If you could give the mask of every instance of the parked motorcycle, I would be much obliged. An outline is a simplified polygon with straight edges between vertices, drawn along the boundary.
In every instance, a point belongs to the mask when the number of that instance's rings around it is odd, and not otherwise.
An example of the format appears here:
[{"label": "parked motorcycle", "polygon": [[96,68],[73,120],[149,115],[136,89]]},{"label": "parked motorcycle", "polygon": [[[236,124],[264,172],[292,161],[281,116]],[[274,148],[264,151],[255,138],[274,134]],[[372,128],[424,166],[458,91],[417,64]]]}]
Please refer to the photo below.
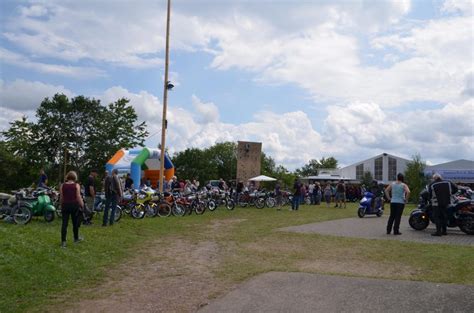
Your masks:
[{"label": "parked motorcycle", "polygon": [[[24,224],[28,223],[31,219],[32,215],[31,210],[27,207],[21,204],[21,199],[23,196],[23,191],[19,191],[12,195],[13,194],[0,193],[1,206],[0,209],[0,219],[4,219],[8,222],[19,224]],[[20,203],[21,207],[18,207]]]},{"label": "parked motorcycle", "polygon": [[33,216],[43,216],[46,222],[52,222],[55,217],[56,209],[53,204],[49,195],[50,189],[48,188],[39,188],[32,193],[31,197],[26,197],[22,199],[22,203],[30,208]]},{"label": "parked motorcycle", "polygon": [[[93,207],[94,208],[86,208],[84,211],[84,220],[85,224],[86,224],[90,223],[95,215],[101,216],[99,215],[104,212],[105,208],[105,194],[103,193],[97,193]],[[120,205],[117,205],[115,212],[114,218],[114,222],[118,222],[121,219],[122,215],[122,209]],[[83,204],[87,206],[87,202],[83,202],[85,203]]]},{"label": "parked motorcycle", "polygon": [[[365,192],[362,199],[360,200],[360,204],[357,212],[359,217],[362,218],[366,215],[375,215],[378,217],[382,216],[384,211],[384,204],[383,197],[375,197],[374,193],[369,192]],[[375,201],[375,204],[373,208],[372,206],[372,202]]]},{"label": "parked motorcycle", "polygon": [[[470,235],[474,235],[474,201],[462,195],[462,191],[454,197],[455,199],[453,205],[448,208],[448,218],[447,227],[459,227],[461,231]],[[428,190],[424,189],[420,194],[419,203],[416,209],[415,209],[410,213],[409,224],[414,230],[423,230],[427,228],[430,222],[435,223],[433,219],[433,210]]]}]

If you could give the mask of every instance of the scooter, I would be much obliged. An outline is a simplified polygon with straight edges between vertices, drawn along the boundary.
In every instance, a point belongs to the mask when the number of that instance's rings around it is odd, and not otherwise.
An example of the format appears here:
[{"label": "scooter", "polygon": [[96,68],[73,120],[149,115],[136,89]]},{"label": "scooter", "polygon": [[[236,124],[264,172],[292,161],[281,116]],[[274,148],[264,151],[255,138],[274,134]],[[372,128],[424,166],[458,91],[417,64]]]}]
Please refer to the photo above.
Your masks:
[{"label": "scooter", "polygon": [[23,197],[21,203],[30,209],[33,216],[43,216],[46,222],[52,222],[55,217],[56,209],[53,204],[48,194],[49,189],[44,188],[40,188],[35,190],[30,197]]},{"label": "scooter", "polygon": [[[362,218],[366,215],[375,215],[380,218],[383,214],[384,210],[384,204],[383,197],[378,197],[374,199],[374,194],[370,192],[364,192],[363,197],[360,201],[360,203],[359,208],[357,213],[360,218]],[[375,205],[373,208],[372,205],[372,201],[376,201]]]}]

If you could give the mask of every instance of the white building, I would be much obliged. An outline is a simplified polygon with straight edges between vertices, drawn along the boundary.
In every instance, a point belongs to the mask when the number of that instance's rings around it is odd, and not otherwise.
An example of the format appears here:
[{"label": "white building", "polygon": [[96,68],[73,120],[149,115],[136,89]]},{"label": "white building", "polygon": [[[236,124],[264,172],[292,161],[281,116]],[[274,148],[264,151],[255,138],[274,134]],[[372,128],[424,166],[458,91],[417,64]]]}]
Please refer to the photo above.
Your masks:
[{"label": "white building", "polygon": [[375,180],[384,183],[389,183],[395,181],[397,173],[404,173],[406,169],[409,160],[385,153],[383,153],[367,160],[361,161],[349,166],[339,169],[340,176],[361,181],[365,172],[370,172]]}]

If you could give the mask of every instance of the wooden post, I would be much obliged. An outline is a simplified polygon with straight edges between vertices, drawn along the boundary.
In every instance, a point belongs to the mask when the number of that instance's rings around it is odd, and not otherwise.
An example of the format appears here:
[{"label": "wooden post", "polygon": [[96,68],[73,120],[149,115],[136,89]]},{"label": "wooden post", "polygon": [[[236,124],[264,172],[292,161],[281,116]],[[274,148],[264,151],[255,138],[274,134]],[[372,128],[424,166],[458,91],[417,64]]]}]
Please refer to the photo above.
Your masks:
[{"label": "wooden post", "polygon": [[165,66],[164,87],[163,100],[163,104],[162,127],[161,146],[160,159],[159,185],[159,190],[162,194],[163,190],[164,178],[163,180],[164,172],[165,150],[166,131],[167,125],[166,117],[167,109],[168,78],[169,56],[169,41],[170,19],[170,12],[171,0],[167,0],[167,13],[166,36]]}]

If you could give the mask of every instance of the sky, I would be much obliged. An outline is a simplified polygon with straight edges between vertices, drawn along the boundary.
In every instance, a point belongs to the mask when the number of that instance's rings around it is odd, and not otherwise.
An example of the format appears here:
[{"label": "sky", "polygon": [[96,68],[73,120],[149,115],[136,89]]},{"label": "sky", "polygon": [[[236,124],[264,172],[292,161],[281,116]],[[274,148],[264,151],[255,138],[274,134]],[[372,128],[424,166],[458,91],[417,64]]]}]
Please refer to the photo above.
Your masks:
[{"label": "sky", "polygon": [[[169,76],[175,87],[168,95],[168,127],[166,145],[172,154],[192,147],[205,148],[218,142],[243,140],[262,142],[265,153],[290,170],[301,167],[310,160],[334,156],[343,167],[385,152],[409,159],[418,153],[429,165],[460,159],[474,159],[474,4],[472,0],[305,0],[267,0],[255,1],[233,0],[172,0]],[[71,97],[81,95],[98,99],[107,104],[125,96],[136,110],[140,121],[146,121],[150,135],[145,144],[154,148],[160,143],[162,112],[165,48],[166,0],[17,0],[2,0],[0,6],[0,130],[8,129],[9,123],[25,115],[34,122],[36,109],[44,98],[61,92]]]}]

